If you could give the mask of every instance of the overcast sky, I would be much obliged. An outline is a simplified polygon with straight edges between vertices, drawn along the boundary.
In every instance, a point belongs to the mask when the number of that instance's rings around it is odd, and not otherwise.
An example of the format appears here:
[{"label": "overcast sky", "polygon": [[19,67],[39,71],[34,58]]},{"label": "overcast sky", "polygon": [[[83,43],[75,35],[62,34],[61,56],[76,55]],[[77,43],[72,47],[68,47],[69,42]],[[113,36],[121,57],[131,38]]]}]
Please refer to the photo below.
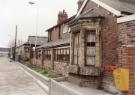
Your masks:
[{"label": "overcast sky", "polygon": [[18,26],[18,39],[25,41],[26,41],[28,36],[31,35],[36,35],[36,13],[37,13],[36,9],[36,5],[29,5],[28,3],[29,1],[33,1],[37,3],[35,4],[38,4],[39,8],[38,31],[38,35],[41,36],[47,36],[47,33],[44,31],[57,23],[57,16],[58,12],[63,10],[64,9],[65,9],[69,16],[69,17],[75,14],[76,14],[77,10],[77,1],[79,0],[0,0],[0,47],[7,47],[9,43],[13,38],[14,40],[15,28],[16,23]]}]

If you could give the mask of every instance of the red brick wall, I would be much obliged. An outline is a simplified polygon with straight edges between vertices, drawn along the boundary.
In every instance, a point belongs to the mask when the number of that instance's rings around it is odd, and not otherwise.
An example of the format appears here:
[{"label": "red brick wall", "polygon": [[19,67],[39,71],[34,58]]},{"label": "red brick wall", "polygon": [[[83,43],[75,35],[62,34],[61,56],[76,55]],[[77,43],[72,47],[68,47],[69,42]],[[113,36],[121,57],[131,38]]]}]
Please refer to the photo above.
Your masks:
[{"label": "red brick wall", "polygon": [[52,31],[51,36],[51,40],[54,41],[59,39],[59,28],[57,27],[58,28],[54,28]]},{"label": "red brick wall", "polygon": [[129,21],[131,22],[120,23],[118,29],[119,27],[119,44],[122,45],[135,45],[135,21]]},{"label": "red brick wall", "polygon": [[[117,24],[115,16],[114,18],[113,15],[109,14],[107,15],[105,15],[105,19],[103,21],[101,25],[103,26],[101,26],[102,30],[101,28],[101,33],[102,49],[102,66],[103,68],[107,66],[111,66],[110,67],[114,66],[118,64],[118,54],[117,50],[118,46],[118,35]],[[113,89],[115,89],[114,84],[114,80],[112,74],[112,72],[108,71],[104,71],[103,74],[103,85],[105,88],[106,89],[110,91],[112,88]],[[111,89],[107,89],[110,87]],[[113,91],[111,91],[111,92],[115,92]]]},{"label": "red brick wall", "polygon": [[135,81],[134,83],[135,79],[135,47],[125,47],[127,46],[119,48],[119,61],[121,64],[123,68],[125,68],[129,69],[129,91],[121,93],[123,94],[121,95],[135,95]]},{"label": "red brick wall", "polygon": [[[51,33],[51,41],[55,41],[59,39],[60,38],[66,38],[70,37],[70,33],[63,33],[63,27],[64,29],[63,25],[62,23],[62,25],[55,27],[57,28],[52,29],[52,31],[53,32],[48,32],[50,36],[50,33]],[[60,33],[60,34],[59,35],[59,33]],[[49,37],[49,39],[50,39],[50,38]]]},{"label": "red brick wall", "polygon": [[129,88],[130,88],[128,92],[123,92],[123,95],[135,95],[135,90],[134,92],[135,86],[135,67],[134,63],[135,65],[135,59],[134,61],[135,57],[135,21],[128,21],[130,22],[126,22],[118,24],[119,38],[119,46],[120,46],[118,50],[119,52],[119,62],[120,66],[122,66],[124,68],[128,68],[129,70],[129,77],[130,75],[129,80],[130,78],[129,84]]}]

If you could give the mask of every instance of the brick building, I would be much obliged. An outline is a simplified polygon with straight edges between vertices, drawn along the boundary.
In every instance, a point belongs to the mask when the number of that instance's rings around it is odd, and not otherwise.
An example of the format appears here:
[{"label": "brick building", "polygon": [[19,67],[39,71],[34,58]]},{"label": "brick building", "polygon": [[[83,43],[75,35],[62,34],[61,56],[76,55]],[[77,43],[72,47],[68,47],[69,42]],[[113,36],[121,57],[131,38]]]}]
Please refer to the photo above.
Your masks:
[{"label": "brick building", "polygon": [[36,56],[35,49],[35,43],[37,48],[39,46],[46,43],[48,38],[49,37],[39,36],[29,36],[28,39],[28,44],[26,49],[25,47],[26,52],[26,56],[29,60],[31,63],[35,64],[36,62],[35,63],[36,59],[35,61]]},{"label": "brick building", "polygon": [[133,15],[132,15],[124,17],[118,18],[117,22],[118,24],[119,40],[119,46],[118,51],[120,68],[121,67],[129,69],[129,91],[125,92],[123,92],[123,95],[135,95],[135,89],[134,91],[135,87],[135,64],[134,66],[135,62],[134,60],[135,58],[135,32],[134,34],[135,30],[135,14]]},{"label": "brick building", "polygon": [[37,65],[41,66],[45,68],[53,70],[64,75],[68,75],[67,74],[68,65],[70,64],[70,36],[68,22],[69,22],[73,19],[74,19],[75,16],[73,16],[69,18],[68,17],[67,13],[63,10],[64,11],[59,12],[58,16],[58,20],[56,25],[52,27],[47,30],[48,34],[48,42],[45,44],[44,44],[37,48]]},{"label": "brick building", "polygon": [[119,67],[126,68],[130,69],[130,90],[122,94],[129,95],[134,95],[134,90],[133,92],[134,87],[135,87],[133,83],[134,79],[134,65],[133,67],[134,59],[134,37],[134,33],[135,29],[134,28],[135,24],[134,19],[133,21],[134,16],[130,17],[131,21],[127,20],[126,22],[121,22],[121,17],[129,16],[130,15],[135,14],[135,4],[134,0],[79,0],[78,4],[78,8],[77,15],[70,18],[69,19],[65,11],[59,13],[58,18],[58,23],[54,26],[47,30],[48,32],[48,42],[45,44],[37,48],[37,64],[45,68],[50,69],[63,74],[64,75],[68,75],[68,81],[75,83],[81,86],[85,86],[97,88],[103,87],[102,88],[115,94],[120,92],[116,89],[113,74],[114,69]]},{"label": "brick building", "polygon": [[115,85],[113,75],[113,70],[118,67],[120,66],[119,60],[118,57],[118,50],[120,43],[119,38],[119,34],[120,36],[118,29],[117,18],[130,15],[135,13],[135,3],[126,0],[84,0],[82,5],[78,11],[78,12],[74,20],[69,23],[71,30],[71,47],[70,56],[69,77],[69,81],[76,83],[82,86],[88,86],[97,88],[99,87],[103,87],[104,89],[114,93],[118,93],[119,92],[115,87]]},{"label": "brick building", "polygon": [[[25,43],[19,46],[18,45],[16,49],[17,55],[21,55],[22,59],[28,61],[32,61],[34,56],[33,46],[34,48],[35,46],[36,36],[29,36],[28,39],[29,40]],[[36,45],[37,47],[45,43],[46,43],[48,38],[46,37],[38,36],[37,39]]]}]

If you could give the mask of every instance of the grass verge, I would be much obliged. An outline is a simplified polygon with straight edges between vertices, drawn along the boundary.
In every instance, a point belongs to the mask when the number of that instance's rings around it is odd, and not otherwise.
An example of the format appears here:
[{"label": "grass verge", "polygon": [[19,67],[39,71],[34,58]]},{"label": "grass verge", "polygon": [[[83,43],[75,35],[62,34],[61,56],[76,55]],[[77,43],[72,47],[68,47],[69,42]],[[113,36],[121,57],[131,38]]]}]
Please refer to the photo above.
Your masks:
[{"label": "grass verge", "polygon": [[62,74],[59,74],[51,70],[48,70],[35,65],[31,64],[28,62],[23,62],[24,65],[28,67],[41,74],[47,77],[51,78],[55,78],[62,77]]}]

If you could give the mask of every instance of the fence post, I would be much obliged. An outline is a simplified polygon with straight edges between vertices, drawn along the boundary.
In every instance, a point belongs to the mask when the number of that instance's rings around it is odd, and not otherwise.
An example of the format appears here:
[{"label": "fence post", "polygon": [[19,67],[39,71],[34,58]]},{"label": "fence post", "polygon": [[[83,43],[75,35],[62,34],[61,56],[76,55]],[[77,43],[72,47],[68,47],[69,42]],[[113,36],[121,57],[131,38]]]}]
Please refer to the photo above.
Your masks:
[{"label": "fence post", "polygon": [[49,90],[48,95],[51,95],[51,79],[49,79]]}]

